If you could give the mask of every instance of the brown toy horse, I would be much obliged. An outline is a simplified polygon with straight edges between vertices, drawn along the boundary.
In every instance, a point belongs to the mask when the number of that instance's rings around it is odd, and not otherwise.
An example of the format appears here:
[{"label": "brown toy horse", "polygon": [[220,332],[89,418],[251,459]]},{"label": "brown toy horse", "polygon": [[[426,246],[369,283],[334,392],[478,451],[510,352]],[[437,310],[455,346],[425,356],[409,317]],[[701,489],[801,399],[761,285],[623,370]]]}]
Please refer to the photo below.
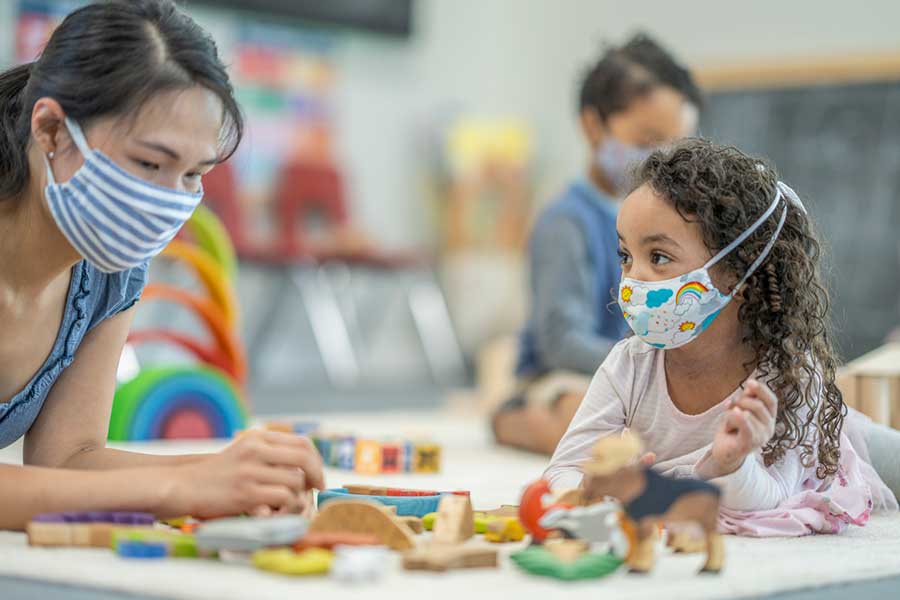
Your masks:
[{"label": "brown toy horse", "polygon": [[719,573],[724,563],[724,544],[716,529],[719,511],[720,491],[715,485],[695,479],[677,479],[664,476],[637,462],[641,449],[640,440],[633,434],[627,432],[621,436],[614,436],[603,439],[594,447],[592,460],[584,464],[585,479],[583,485],[587,503],[594,503],[611,496],[623,504],[625,516],[623,528],[632,542],[626,561],[632,571],[647,572],[652,569],[654,562],[653,548],[659,525],[663,523],[672,533],[687,525],[693,525],[702,529],[707,557],[702,572]]}]

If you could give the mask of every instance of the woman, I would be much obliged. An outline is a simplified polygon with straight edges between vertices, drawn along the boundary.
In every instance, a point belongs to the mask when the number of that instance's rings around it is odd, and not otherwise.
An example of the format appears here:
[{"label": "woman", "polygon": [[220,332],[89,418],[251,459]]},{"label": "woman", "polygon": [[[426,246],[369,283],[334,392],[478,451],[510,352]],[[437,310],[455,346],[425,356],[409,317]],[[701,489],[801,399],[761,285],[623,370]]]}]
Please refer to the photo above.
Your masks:
[{"label": "woman", "polygon": [[259,432],[245,436],[218,454],[162,457],[105,449],[117,365],[146,276],[147,262],[171,240],[202,198],[201,176],[232,154],[242,135],[242,118],[213,40],[168,0],[134,0],[89,5],[70,14],[57,29],[37,61],[0,74],[0,422],[0,448],[24,436],[24,466],[0,465],[0,528],[21,528],[36,513],[60,510],[147,510],[160,516],[233,514],[256,509],[299,510],[307,489],[324,486],[319,456],[307,440],[286,434]]}]

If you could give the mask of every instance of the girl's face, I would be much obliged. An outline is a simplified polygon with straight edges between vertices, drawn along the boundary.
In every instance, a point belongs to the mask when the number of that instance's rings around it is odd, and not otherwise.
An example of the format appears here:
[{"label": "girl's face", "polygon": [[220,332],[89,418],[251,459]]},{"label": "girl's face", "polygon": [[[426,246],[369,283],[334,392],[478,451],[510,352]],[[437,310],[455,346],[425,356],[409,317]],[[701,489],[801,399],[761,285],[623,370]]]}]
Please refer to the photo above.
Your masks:
[{"label": "girl's face", "polygon": [[[136,114],[102,118],[83,126],[89,146],[101,151],[128,172],[156,185],[180,191],[195,192],[201,188],[201,179],[217,162],[223,111],[221,102],[211,91],[199,86],[188,89],[162,93],[147,101]],[[52,165],[57,182],[67,181],[83,164],[83,157],[63,126],[56,135],[57,147]],[[44,110],[54,110],[53,105],[41,106],[48,99],[41,99],[35,107],[35,115]]]},{"label": "girl's face", "polygon": [[[713,256],[703,240],[700,227],[697,223],[687,221],[665,200],[652,189],[649,184],[643,184],[623,200],[618,216],[617,223],[619,247],[623,276],[649,282],[669,280],[701,267]],[[717,288],[725,291],[733,281],[723,281],[718,268],[712,266],[710,274]]]}]

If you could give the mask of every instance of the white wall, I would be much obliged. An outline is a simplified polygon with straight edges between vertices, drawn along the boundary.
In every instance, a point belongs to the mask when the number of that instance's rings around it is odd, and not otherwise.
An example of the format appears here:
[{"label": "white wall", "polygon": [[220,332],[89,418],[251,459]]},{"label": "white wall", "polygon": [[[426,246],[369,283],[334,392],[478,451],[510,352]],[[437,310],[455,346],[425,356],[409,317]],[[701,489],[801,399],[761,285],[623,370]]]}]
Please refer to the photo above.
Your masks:
[{"label": "white wall", "polygon": [[[513,114],[531,120],[539,137],[540,197],[545,199],[582,167],[585,158],[573,117],[575,92],[580,75],[598,54],[602,40],[618,41],[640,27],[656,35],[685,60],[696,65],[767,58],[817,56],[876,51],[900,51],[896,24],[900,22],[900,3],[889,0],[848,1],[844,0],[759,0],[743,3],[708,0],[627,2],[608,0],[418,0],[413,39],[400,41],[364,35],[342,34],[337,48],[340,77],[337,94],[339,148],[348,176],[358,219],[376,237],[398,244],[426,242],[432,235],[421,185],[421,138],[428,125],[457,110],[489,114]],[[13,0],[0,0],[0,65],[11,58]],[[202,20],[215,28],[215,19],[204,14]]]},{"label": "white wall", "polygon": [[418,186],[417,136],[422,125],[457,108],[484,113],[510,113],[530,119],[538,134],[540,153],[540,196],[545,199],[582,167],[585,157],[573,116],[578,78],[596,57],[604,40],[618,41],[639,28],[658,35],[674,52],[693,65],[869,52],[900,52],[896,23],[900,23],[900,3],[884,0],[858,2],[807,0],[762,0],[740,3],[709,0],[633,2],[605,0],[421,0],[418,6],[415,38],[408,43],[380,42],[364,37],[350,38],[341,50],[342,77],[339,92],[342,149],[351,174],[359,214],[372,233],[397,242],[420,241],[428,237],[426,212]]}]

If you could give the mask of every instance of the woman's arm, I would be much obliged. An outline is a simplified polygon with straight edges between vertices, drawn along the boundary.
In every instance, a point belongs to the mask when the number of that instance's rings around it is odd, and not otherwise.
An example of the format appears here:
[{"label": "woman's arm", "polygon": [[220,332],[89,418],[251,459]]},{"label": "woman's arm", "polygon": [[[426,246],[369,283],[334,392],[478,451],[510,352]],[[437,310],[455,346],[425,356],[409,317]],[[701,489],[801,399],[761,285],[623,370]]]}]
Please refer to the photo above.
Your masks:
[{"label": "woman's arm", "polygon": [[133,315],[133,308],[96,326],[84,339],[71,364],[58,379],[24,442],[25,467],[5,466],[0,471],[3,490],[0,496],[0,527],[23,527],[32,514],[61,510],[144,510],[163,517],[189,514],[203,518],[249,512],[264,506],[279,510],[302,510],[308,489],[324,489],[321,459],[309,439],[278,432],[249,432],[218,453],[177,457],[148,455],[105,449],[105,445],[115,385],[115,372]]},{"label": "woman's arm", "polygon": [[115,372],[136,309],[132,308],[100,324],[87,334],[76,352],[73,363],[63,372],[49,393],[39,416],[26,436],[24,448],[24,461],[27,465],[84,469],[117,469],[150,466],[175,466],[199,460],[203,455],[159,456],[120,451],[105,448],[116,381]]},{"label": "woman's arm", "polygon": [[276,510],[296,512],[306,508],[307,496],[304,491],[325,488],[320,457],[308,440],[291,434],[263,431],[253,431],[237,440],[223,451],[186,464],[174,466],[143,466],[139,468],[88,471],[27,466],[0,465],[0,529],[22,529],[34,514],[67,510],[117,510],[150,512],[161,518],[185,515],[207,518],[251,512],[263,507],[271,507]]}]

